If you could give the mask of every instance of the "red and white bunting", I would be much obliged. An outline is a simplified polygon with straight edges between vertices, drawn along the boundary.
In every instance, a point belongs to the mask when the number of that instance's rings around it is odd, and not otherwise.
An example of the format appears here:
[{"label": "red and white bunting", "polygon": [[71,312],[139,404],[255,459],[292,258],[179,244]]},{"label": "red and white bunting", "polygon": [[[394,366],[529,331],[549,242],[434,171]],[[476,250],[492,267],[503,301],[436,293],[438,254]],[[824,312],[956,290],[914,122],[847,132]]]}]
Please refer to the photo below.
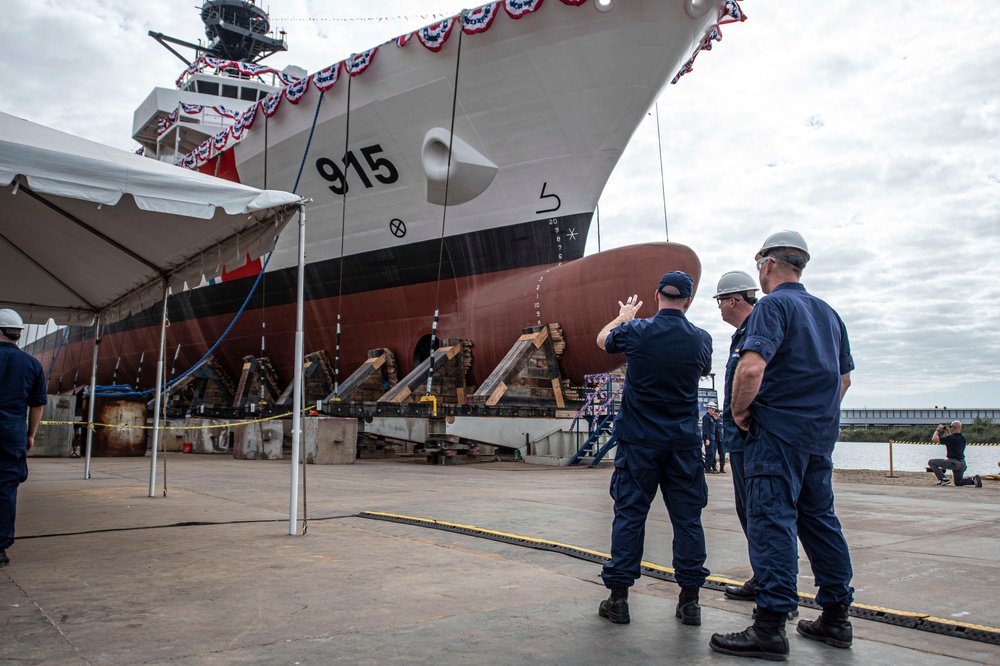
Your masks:
[{"label": "red and white bunting", "polygon": [[207,139],[201,144],[200,144],[196,150],[197,153],[198,165],[199,166],[209,159],[211,155],[211,151],[212,139]]},{"label": "red and white bunting", "polygon": [[[339,77],[341,65],[350,76],[358,76],[369,68],[377,51],[376,47],[323,69],[304,79],[297,79],[266,66],[203,56],[183,72],[177,82],[179,88],[186,77],[197,72],[202,64],[215,69],[234,68],[246,75],[273,74],[289,87],[261,100],[241,115],[219,106],[212,108],[217,112],[236,121],[229,129],[206,141],[177,163],[188,168],[200,167],[218,153],[244,138],[253,125],[259,108],[267,117],[272,117],[278,110],[282,99],[287,97],[292,104],[298,103],[308,90],[310,82],[323,92],[331,89]],[[415,36],[429,51],[440,52],[458,21],[466,34],[481,34],[491,27],[501,6],[511,18],[518,19],[536,11],[542,6],[543,0],[496,0],[485,5],[396,38],[396,46],[403,47]],[[682,76],[692,71],[695,59],[701,50],[711,50],[713,42],[722,40],[721,24],[746,21],[746,16],[737,0],[727,0],[721,9],[718,23],[707,32],[698,49],[681,68],[671,82],[676,84]],[[158,135],[165,133],[179,119],[176,109],[170,116],[158,122]],[[189,116],[202,112],[201,105],[182,104],[180,110]],[[581,7],[587,0],[559,0],[563,5]]]},{"label": "red and white bunting", "polygon": [[484,32],[489,29],[499,11],[499,1],[497,1],[465,12],[461,15],[463,32],[467,34],[476,34]]},{"label": "red and white bunting", "polygon": [[252,128],[257,114],[258,108],[261,106],[259,101],[244,112],[241,118],[245,130],[248,130]]},{"label": "red and white bunting", "polygon": [[199,65],[199,61],[196,61],[187,68],[182,72],[176,81],[176,87],[179,88],[182,86],[184,81],[187,77],[196,73]]},{"label": "red and white bunting", "polygon": [[161,136],[169,130],[178,120],[178,112],[176,109],[164,118],[159,120],[157,123],[157,137]]},{"label": "red and white bunting", "polygon": [[236,63],[238,70],[243,74],[253,76],[257,76],[273,72],[276,70],[268,66],[254,63],[247,63],[242,62]]},{"label": "red and white bunting", "polygon": [[201,57],[201,60],[210,67],[216,69],[224,69],[228,68],[234,64],[234,61],[219,58],[209,57]]},{"label": "red and white bunting", "polygon": [[721,30],[719,25],[715,25],[708,33],[702,41],[701,50],[712,51],[713,41],[721,42],[722,36]]},{"label": "red and white bunting", "polygon": [[503,0],[505,11],[512,19],[519,19],[528,14],[538,10],[541,7],[543,0]]},{"label": "red and white bunting", "polygon": [[309,87],[310,77],[305,77],[305,78],[298,80],[284,89],[284,94],[290,103],[294,104],[298,104],[305,95]]},{"label": "red and white bunting", "polygon": [[269,95],[261,101],[261,107],[267,117],[270,118],[276,113],[283,98],[283,91],[277,92]]},{"label": "red and white bunting", "polygon": [[325,92],[329,90],[334,86],[338,79],[341,64],[339,62],[321,70],[312,75],[313,84],[321,91]]},{"label": "red and white bunting", "polygon": [[351,77],[357,76],[365,72],[371,66],[378,48],[376,47],[366,51],[353,55],[344,61],[344,66]]},{"label": "red and white bunting", "polygon": [[747,17],[743,12],[741,7],[736,0],[727,0],[722,10],[722,14],[719,21],[719,25],[730,23],[741,22],[745,21]]},{"label": "red and white bunting", "polygon": [[238,118],[240,114],[239,112],[234,110],[228,109],[221,105],[210,107],[221,116],[234,120]]},{"label": "red and white bunting", "polygon": [[227,128],[213,137],[212,144],[212,156],[219,152],[223,151],[229,145],[230,132],[230,128]]},{"label": "red and white bunting", "polygon": [[187,104],[182,102],[180,105],[181,112],[186,115],[198,115],[202,113],[204,109],[204,105],[192,104]]},{"label": "red and white bunting", "polygon": [[455,17],[453,17],[425,27],[416,32],[417,38],[425,47],[433,52],[439,52],[443,47],[450,35],[455,24]]}]

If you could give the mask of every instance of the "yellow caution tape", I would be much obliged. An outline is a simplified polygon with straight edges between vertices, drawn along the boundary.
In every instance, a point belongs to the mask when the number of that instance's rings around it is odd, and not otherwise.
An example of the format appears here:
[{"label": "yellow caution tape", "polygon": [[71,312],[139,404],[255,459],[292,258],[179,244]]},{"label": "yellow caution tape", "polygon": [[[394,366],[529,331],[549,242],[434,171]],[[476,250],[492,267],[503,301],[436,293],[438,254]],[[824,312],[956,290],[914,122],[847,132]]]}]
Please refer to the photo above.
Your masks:
[{"label": "yellow caution tape", "polygon": [[[285,413],[264,418],[199,426],[167,426],[161,425],[158,430],[182,430],[215,429],[247,425],[282,419],[294,415],[293,410]],[[92,428],[127,429],[153,430],[155,426],[124,424],[94,423],[79,421],[41,421],[39,425],[79,425],[88,426]],[[302,408],[302,413],[310,411],[314,407]],[[212,418],[210,417],[195,417],[199,418]]]},{"label": "yellow caution tape", "polygon": [[[943,443],[937,443],[926,441],[913,441],[889,440],[889,444],[905,444],[922,445],[943,446]],[[995,442],[993,443],[973,443],[969,442],[966,446],[979,446],[1000,447],[1000,443]],[[878,442],[871,442],[874,444]]]}]

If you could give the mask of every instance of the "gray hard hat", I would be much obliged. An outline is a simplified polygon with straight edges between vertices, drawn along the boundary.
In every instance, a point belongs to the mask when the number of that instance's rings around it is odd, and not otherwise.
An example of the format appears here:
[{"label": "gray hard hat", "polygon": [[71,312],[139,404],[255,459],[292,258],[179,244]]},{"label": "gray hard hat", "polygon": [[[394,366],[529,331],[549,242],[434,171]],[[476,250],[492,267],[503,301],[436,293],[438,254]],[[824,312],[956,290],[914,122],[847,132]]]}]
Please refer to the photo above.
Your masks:
[{"label": "gray hard hat", "polygon": [[753,279],[750,275],[742,271],[732,271],[726,273],[720,278],[714,298],[718,298],[726,295],[759,290]]},{"label": "gray hard hat", "polygon": [[25,327],[22,319],[18,313],[11,309],[0,309],[0,329],[16,329],[23,330]]},{"label": "gray hard hat", "polygon": [[806,261],[810,260],[810,256],[806,242],[802,235],[796,231],[788,230],[783,230],[772,234],[767,238],[761,248],[756,255],[755,259],[759,260],[770,250],[780,248],[790,248],[799,250],[805,254]]}]

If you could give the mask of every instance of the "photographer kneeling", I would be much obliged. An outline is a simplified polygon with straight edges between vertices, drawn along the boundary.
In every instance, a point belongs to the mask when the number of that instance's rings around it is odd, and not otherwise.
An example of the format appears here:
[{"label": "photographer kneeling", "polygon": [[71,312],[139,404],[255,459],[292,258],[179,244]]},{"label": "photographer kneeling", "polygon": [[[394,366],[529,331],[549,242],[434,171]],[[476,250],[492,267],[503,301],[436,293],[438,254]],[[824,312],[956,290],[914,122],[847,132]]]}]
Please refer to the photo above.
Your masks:
[{"label": "photographer kneeling", "polygon": [[928,461],[928,469],[934,473],[938,480],[937,486],[945,486],[951,483],[946,477],[945,470],[953,470],[954,486],[974,485],[982,488],[982,481],[979,475],[963,479],[963,474],[967,469],[965,458],[966,438],[961,433],[962,423],[957,420],[948,425],[938,425],[932,436],[932,442],[936,444],[945,444],[947,459],[932,459]]}]

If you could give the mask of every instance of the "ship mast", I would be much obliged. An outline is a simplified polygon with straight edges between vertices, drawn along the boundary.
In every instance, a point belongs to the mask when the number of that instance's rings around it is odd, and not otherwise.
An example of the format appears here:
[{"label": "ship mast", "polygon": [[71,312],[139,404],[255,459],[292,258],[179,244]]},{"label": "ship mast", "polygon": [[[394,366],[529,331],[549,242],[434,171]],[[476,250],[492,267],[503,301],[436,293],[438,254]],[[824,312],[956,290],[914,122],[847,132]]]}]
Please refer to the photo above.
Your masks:
[{"label": "ship mast", "polygon": [[277,36],[270,36],[270,23],[268,13],[256,4],[258,0],[206,0],[201,9],[201,17],[209,45],[195,44],[152,31],[147,33],[187,65],[192,63],[169,44],[181,46],[195,50],[195,59],[203,55],[242,62],[258,62],[278,52],[286,51],[285,30],[279,31]]}]

